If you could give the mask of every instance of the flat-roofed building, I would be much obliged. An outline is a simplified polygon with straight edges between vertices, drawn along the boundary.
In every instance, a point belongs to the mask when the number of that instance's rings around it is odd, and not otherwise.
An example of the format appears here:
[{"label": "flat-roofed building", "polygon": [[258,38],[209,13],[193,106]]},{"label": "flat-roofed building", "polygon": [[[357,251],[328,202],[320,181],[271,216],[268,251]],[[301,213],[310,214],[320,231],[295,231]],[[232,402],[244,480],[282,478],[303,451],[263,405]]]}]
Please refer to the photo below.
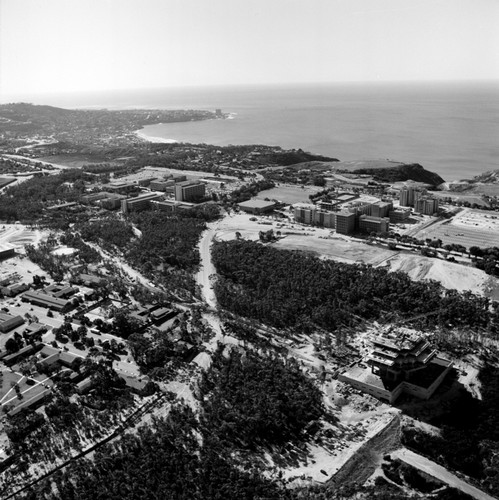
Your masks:
[{"label": "flat-roofed building", "polygon": [[114,183],[106,185],[106,190],[107,190],[114,193],[125,194],[138,190],[138,185],[134,183],[126,182],[122,182],[120,183]]},{"label": "flat-roofed building", "polygon": [[426,189],[419,185],[415,186],[405,186],[400,190],[399,199],[399,206],[414,206],[418,198],[426,194]]},{"label": "flat-roofed building", "polygon": [[405,222],[409,219],[411,211],[410,209],[405,209],[399,208],[401,209],[391,210],[389,213],[389,217],[390,223],[396,224]]},{"label": "flat-roofed building", "polygon": [[97,193],[93,193],[87,194],[81,197],[80,201],[84,204],[95,205],[100,206],[105,209],[110,210],[116,209],[120,207],[121,200],[126,198],[127,196],[116,193],[102,192]]},{"label": "flat-roofed building", "polygon": [[412,187],[403,187],[400,191],[399,198],[399,202],[400,206],[413,206],[414,204],[414,187],[410,186]]},{"label": "flat-roofed building", "polygon": [[393,209],[393,202],[387,202],[381,201],[379,202],[373,203],[371,207],[371,216],[376,217],[384,218],[389,216],[389,212]]},{"label": "flat-roofed building", "polygon": [[152,193],[149,193],[132,198],[125,199],[121,201],[121,209],[123,213],[127,213],[132,212],[145,210],[149,208],[152,200],[158,200],[162,198],[162,194]]},{"label": "flat-roofed building", "polygon": [[341,206],[342,201],[338,200],[325,201],[321,200],[322,201],[318,201],[317,206],[318,209],[326,211],[334,211],[338,210],[339,206],[340,204]]},{"label": "flat-roofed building", "polygon": [[175,175],[171,175],[171,177],[169,179],[173,180],[176,183],[183,182],[187,180],[187,179],[186,175],[182,174],[177,174]]},{"label": "flat-roofed building", "polygon": [[439,205],[439,200],[436,198],[432,198],[428,196],[419,197],[414,206],[414,211],[426,215],[433,215],[438,213]]},{"label": "flat-roofed building", "polygon": [[314,220],[314,216],[316,209],[315,205],[309,204],[296,204],[293,206],[294,216],[295,222],[306,224],[312,224]]},{"label": "flat-roofed building", "polygon": [[142,187],[146,187],[150,185],[150,183],[158,179],[155,177],[149,177],[147,178],[146,178],[138,180],[138,185]]},{"label": "flat-roofed building", "polygon": [[76,281],[85,285],[86,286],[93,288],[93,287],[97,287],[104,283],[105,279],[102,277],[94,275],[84,273],[80,273],[76,279]]},{"label": "flat-roofed building", "polygon": [[359,229],[360,231],[369,233],[372,232],[380,233],[389,231],[389,218],[373,217],[374,216],[361,215],[359,218]]},{"label": "flat-roofed building", "polygon": [[353,232],[355,228],[356,217],[355,213],[343,211],[336,213],[336,232],[338,233],[347,235]]},{"label": "flat-roofed building", "polygon": [[239,208],[245,212],[253,214],[258,214],[270,212],[275,208],[276,204],[275,202],[258,199],[251,199],[238,204]]},{"label": "flat-roofed building", "polygon": [[188,202],[200,200],[205,197],[206,186],[204,182],[198,181],[186,181],[182,182],[177,182],[175,185],[175,199],[178,201],[186,201]]},{"label": "flat-roofed building", "polygon": [[321,227],[334,228],[336,227],[336,213],[328,211],[320,210],[316,210],[314,214],[314,218],[313,222]]},{"label": "flat-roofed building", "polygon": [[0,260],[8,259],[8,258],[16,256],[15,255],[15,247],[12,245],[5,243],[4,244],[0,244]]},{"label": "flat-roofed building", "polygon": [[174,181],[170,179],[166,180],[156,180],[151,182],[149,186],[151,190],[160,191],[165,192],[166,191],[168,187],[172,187],[175,186],[175,181]]}]

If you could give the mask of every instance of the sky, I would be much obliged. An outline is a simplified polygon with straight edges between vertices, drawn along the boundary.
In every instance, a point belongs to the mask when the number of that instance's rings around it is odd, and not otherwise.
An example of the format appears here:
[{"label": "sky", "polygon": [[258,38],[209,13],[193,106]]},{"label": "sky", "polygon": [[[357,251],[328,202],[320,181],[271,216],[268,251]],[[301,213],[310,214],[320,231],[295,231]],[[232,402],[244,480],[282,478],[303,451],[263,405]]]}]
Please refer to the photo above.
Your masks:
[{"label": "sky", "polygon": [[0,99],[13,95],[118,89],[158,88],[191,85],[266,84],[309,82],[465,80],[499,80],[499,0],[0,0]]}]

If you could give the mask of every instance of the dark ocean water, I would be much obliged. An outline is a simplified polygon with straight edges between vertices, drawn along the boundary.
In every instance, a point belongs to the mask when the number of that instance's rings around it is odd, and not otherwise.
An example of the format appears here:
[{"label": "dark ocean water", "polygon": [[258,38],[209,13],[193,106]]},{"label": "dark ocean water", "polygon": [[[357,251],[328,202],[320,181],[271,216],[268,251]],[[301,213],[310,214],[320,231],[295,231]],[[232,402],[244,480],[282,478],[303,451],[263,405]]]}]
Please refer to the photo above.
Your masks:
[{"label": "dark ocean water", "polygon": [[195,88],[147,90],[59,97],[53,104],[69,107],[146,108],[179,109],[210,109],[221,108],[223,112],[230,113],[233,119],[156,125],[146,127],[142,132],[148,136],[187,142],[221,145],[236,144],[264,144],[296,148],[345,160],[384,159],[420,163],[427,169],[437,172],[446,180],[469,178],[486,170],[499,169],[499,82],[485,83],[439,83],[422,84],[346,84]]}]

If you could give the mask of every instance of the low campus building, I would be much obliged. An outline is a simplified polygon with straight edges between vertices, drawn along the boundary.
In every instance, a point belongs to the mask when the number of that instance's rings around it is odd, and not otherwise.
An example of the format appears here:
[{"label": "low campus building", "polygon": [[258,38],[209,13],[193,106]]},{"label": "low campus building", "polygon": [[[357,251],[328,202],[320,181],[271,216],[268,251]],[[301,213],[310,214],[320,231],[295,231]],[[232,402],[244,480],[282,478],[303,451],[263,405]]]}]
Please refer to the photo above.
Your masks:
[{"label": "low campus building", "polygon": [[23,294],[21,298],[24,301],[30,302],[30,303],[44,307],[51,308],[58,311],[63,311],[69,307],[70,301],[65,299],[54,297],[46,293],[39,292],[35,291],[28,291]]},{"label": "low campus building", "polygon": [[375,232],[375,233],[388,232],[389,230],[389,218],[385,217],[377,217],[365,215],[361,215],[359,218],[359,231],[368,233]]},{"label": "low campus building", "polygon": [[389,213],[389,217],[390,223],[394,224],[407,222],[409,218],[411,213],[411,210],[407,208],[406,209],[400,208],[395,210],[391,210]]},{"label": "low campus building", "polygon": [[14,316],[7,313],[2,312],[0,315],[0,332],[4,333],[9,331],[23,324],[24,320],[20,315]]},{"label": "low campus building", "polygon": [[16,256],[15,255],[15,247],[9,244],[1,244],[0,247],[0,260],[8,259],[8,258]]},{"label": "low campus building", "polygon": [[121,209],[123,213],[135,212],[145,210],[150,207],[152,201],[162,199],[163,196],[161,194],[153,193],[148,193],[136,197],[127,199],[121,200]]},{"label": "low campus building", "polygon": [[237,204],[242,211],[253,214],[258,214],[270,212],[275,208],[275,202],[258,199],[253,199]]}]

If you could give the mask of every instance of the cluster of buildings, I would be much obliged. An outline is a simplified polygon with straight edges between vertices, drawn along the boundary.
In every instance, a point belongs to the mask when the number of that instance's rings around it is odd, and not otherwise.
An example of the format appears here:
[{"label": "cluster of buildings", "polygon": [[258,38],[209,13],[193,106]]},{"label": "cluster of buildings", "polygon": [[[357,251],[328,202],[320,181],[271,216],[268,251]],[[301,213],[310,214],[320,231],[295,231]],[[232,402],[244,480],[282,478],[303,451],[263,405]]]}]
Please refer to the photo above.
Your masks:
[{"label": "cluster of buildings", "polygon": [[414,207],[414,211],[426,215],[434,215],[438,213],[439,205],[439,200],[428,195],[426,189],[414,186],[405,186],[400,190],[399,199],[399,203],[401,207]]},{"label": "cluster of buildings", "polygon": [[[198,180],[186,180],[186,175],[172,175],[159,179],[153,177],[140,180],[136,183],[126,182],[108,184],[105,191],[87,194],[81,197],[81,203],[97,206],[109,210],[120,209],[124,213],[144,210],[153,207],[152,203],[155,202],[154,206],[159,209],[169,211],[174,211],[178,208],[192,208],[193,204],[204,198],[206,193],[206,183]],[[174,200],[165,200],[166,193],[174,196]],[[144,188],[148,187],[149,191],[139,193]]]},{"label": "cluster of buildings", "polygon": [[[330,203],[320,203],[316,205],[298,204],[294,206],[294,217],[296,222],[307,224],[316,225],[336,229],[336,232],[342,234],[349,234],[355,231],[359,231],[368,233],[375,232],[377,233],[389,231],[390,223],[392,219],[401,219],[409,216],[409,213],[401,213],[393,208],[393,202],[389,201],[380,201],[373,203],[367,203],[359,202],[351,204],[349,207],[338,211],[331,211]],[[338,208],[338,204],[335,204],[335,208]]]},{"label": "cluster of buildings", "polygon": [[364,363],[360,363],[340,374],[338,378],[356,388],[389,403],[394,403],[401,394],[406,394],[422,399],[429,399],[438,388],[451,368],[452,362],[438,356],[437,352],[424,337],[411,330],[405,329],[399,329],[394,332],[384,332],[373,339],[371,351]]},{"label": "cluster of buildings", "polygon": [[427,215],[434,215],[438,213],[439,205],[439,200],[428,195],[425,189],[417,186],[405,186],[400,190],[398,207],[394,207],[393,200],[382,200],[374,202],[357,201],[358,195],[351,193],[344,193],[336,194],[334,200],[320,201],[316,204],[297,204],[293,207],[295,221],[300,223],[321,226],[334,229],[341,234],[349,234],[355,231],[367,233],[377,233],[388,232],[391,224],[400,224],[406,222],[411,214],[411,206],[413,211]]}]

